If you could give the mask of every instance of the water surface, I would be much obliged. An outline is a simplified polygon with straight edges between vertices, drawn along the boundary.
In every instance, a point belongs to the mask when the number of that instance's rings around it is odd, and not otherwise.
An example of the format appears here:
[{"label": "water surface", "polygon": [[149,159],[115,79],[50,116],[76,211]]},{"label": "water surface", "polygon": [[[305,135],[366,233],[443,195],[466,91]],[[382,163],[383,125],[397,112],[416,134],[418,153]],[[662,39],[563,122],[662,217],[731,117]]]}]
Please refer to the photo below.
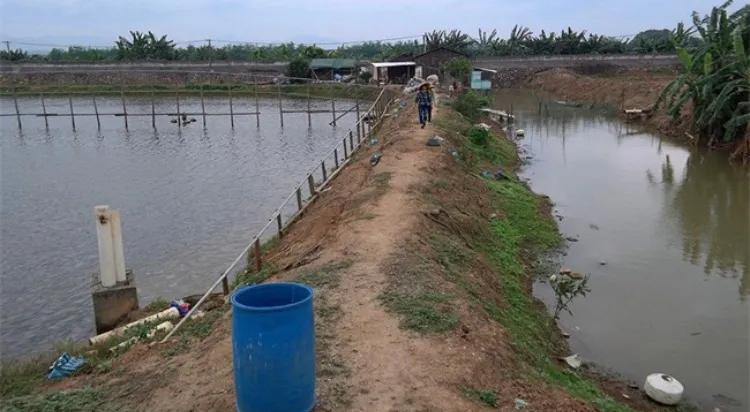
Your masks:
[{"label": "water surface", "polygon": [[[0,354],[4,357],[33,353],[65,338],[82,339],[94,332],[89,284],[91,273],[97,270],[98,259],[93,207],[104,203],[121,211],[126,265],[134,271],[142,305],[158,296],[170,299],[203,292],[239,253],[310,169],[347,133],[354,121],[354,115],[345,115],[334,128],[329,125],[331,114],[313,114],[311,129],[306,114],[285,114],[283,130],[280,126],[277,100],[261,100],[260,128],[256,128],[256,117],[236,117],[233,130],[228,117],[209,117],[206,130],[199,121],[181,129],[166,118],[157,118],[157,130],[152,129],[150,116],[129,118],[129,131],[125,131],[122,117],[102,117],[102,129],[98,132],[95,117],[77,117],[74,133],[69,118],[51,117],[46,131],[42,117],[23,117],[23,131],[17,129],[15,117],[0,117],[1,148],[0,203],[1,266],[0,281]],[[128,99],[128,113],[151,113],[150,100]],[[121,106],[119,99],[97,98],[99,112],[120,112]],[[68,113],[68,100],[47,98],[47,113]],[[210,112],[228,112],[227,99],[208,99],[206,109]],[[20,99],[21,112],[41,112],[39,99]],[[90,96],[73,99],[76,112],[93,112]],[[235,98],[235,112],[253,112],[255,100]],[[156,112],[175,111],[173,98],[157,101]],[[183,98],[181,110],[200,112],[199,102]],[[287,109],[306,109],[307,101],[288,101],[283,104]],[[12,101],[2,99],[2,113],[13,113]],[[313,103],[313,109],[330,109],[330,101]]]},{"label": "water surface", "polygon": [[[529,181],[533,190],[551,196],[563,235],[579,239],[570,243],[562,264],[578,272],[590,274],[591,293],[572,302],[572,315],[562,314],[560,327],[571,334],[570,347],[581,356],[641,384],[648,373],[665,372],[677,377],[686,387],[686,395],[704,410],[743,411],[748,409],[749,328],[750,258],[750,176],[748,169],[730,165],[725,154],[692,149],[628,125],[602,111],[569,107],[526,91],[506,90],[498,92],[494,105],[507,110],[511,104],[526,135],[519,143],[530,158],[520,174]],[[554,295],[546,283],[537,283],[535,293],[551,307]]]}]

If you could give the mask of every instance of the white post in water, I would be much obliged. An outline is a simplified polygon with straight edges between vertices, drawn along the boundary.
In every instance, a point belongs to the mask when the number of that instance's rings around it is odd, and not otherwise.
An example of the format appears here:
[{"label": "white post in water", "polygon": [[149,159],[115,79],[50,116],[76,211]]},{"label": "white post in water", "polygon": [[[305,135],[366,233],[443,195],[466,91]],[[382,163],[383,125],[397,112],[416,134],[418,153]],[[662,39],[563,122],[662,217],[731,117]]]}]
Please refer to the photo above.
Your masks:
[{"label": "white post in water", "polygon": [[127,281],[125,264],[124,259],[124,254],[120,214],[118,210],[111,210],[111,225],[114,265],[116,281],[122,283]]},{"label": "white post in water", "polygon": [[113,244],[112,222],[109,206],[105,205],[95,206],[95,211],[97,234],[99,258],[99,273],[101,284],[104,288],[115,286],[117,279],[115,264],[115,258]]}]

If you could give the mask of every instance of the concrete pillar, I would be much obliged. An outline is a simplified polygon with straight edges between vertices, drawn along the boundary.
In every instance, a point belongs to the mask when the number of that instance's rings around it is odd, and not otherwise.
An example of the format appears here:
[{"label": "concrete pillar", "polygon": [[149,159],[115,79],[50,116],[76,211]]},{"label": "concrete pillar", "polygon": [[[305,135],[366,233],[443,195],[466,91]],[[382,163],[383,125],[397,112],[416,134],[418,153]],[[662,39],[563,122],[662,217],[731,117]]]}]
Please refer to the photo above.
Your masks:
[{"label": "concrete pillar", "polygon": [[111,225],[112,239],[115,276],[117,282],[122,283],[127,281],[126,274],[122,236],[121,224],[119,211],[113,209],[110,216],[111,220]]},{"label": "concrete pillar", "polygon": [[93,283],[92,296],[97,333],[101,333],[116,327],[118,323],[127,317],[128,313],[138,308],[138,298],[133,274],[125,269],[120,215],[118,211],[112,210],[106,205],[95,206],[95,211],[99,257],[99,272]]}]

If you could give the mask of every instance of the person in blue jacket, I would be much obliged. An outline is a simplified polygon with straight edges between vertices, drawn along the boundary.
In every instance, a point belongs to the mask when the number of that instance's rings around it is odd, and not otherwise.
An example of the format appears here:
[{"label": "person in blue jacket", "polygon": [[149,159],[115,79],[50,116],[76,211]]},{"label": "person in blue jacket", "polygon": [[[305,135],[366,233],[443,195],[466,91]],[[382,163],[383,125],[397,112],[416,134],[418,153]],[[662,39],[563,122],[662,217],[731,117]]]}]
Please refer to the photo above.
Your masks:
[{"label": "person in blue jacket", "polygon": [[419,89],[416,95],[415,100],[418,109],[418,113],[419,123],[421,124],[421,128],[424,128],[428,120],[431,120],[430,117],[432,106],[432,96],[429,90],[429,86],[426,84],[422,84]]}]

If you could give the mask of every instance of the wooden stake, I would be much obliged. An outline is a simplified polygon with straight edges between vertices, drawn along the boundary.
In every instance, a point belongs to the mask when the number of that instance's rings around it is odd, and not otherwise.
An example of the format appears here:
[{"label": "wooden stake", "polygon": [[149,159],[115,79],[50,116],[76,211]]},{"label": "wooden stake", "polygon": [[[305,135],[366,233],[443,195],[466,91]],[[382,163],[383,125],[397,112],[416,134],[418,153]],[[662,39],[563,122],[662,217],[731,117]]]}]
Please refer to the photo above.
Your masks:
[{"label": "wooden stake", "polygon": [[308,83],[307,88],[307,109],[308,125],[309,129],[311,126],[311,104],[310,87],[310,83]]},{"label": "wooden stake", "polygon": [[98,109],[96,98],[96,96],[92,96],[93,105],[97,123],[97,126],[98,130],[101,130],[101,126]]},{"label": "wooden stake", "polygon": [[255,251],[254,250],[255,260],[255,266],[256,272],[260,272],[262,268],[261,246],[260,242],[260,238],[256,238],[254,247]]},{"label": "wooden stake", "polygon": [[229,287],[228,278],[225,276],[222,280],[222,287],[223,295],[225,296],[229,295],[230,292]]},{"label": "wooden stake", "polygon": [[338,151],[336,147],[334,150],[334,156],[335,168],[337,169],[339,168],[339,164]]},{"label": "wooden stake", "polygon": [[230,84],[229,89],[229,100],[230,116],[230,120],[231,128],[234,129],[234,121],[233,106],[233,102],[232,87]]},{"label": "wooden stake", "polygon": [[307,179],[308,180],[308,184],[309,192],[311,197],[315,195],[316,193],[315,185],[314,181],[314,177],[310,174]]},{"label": "wooden stake", "polygon": [[260,126],[259,118],[260,114],[259,105],[258,92],[258,88],[257,77],[255,77],[254,80],[254,91],[256,114],[256,127],[259,128]]},{"label": "wooden stake", "polygon": [[327,181],[327,172],[324,159],[321,162],[321,167],[323,178],[323,182]]},{"label": "wooden stake", "polygon": [[70,113],[71,117],[72,128],[74,132],[76,131],[75,116],[73,108],[72,99],[70,96],[68,96]]},{"label": "wooden stake", "polygon": [[48,129],[48,122],[46,108],[43,92],[40,96],[41,104],[43,112],[45,124],[45,128]]},{"label": "wooden stake", "polygon": [[124,121],[126,132],[128,129],[128,122],[126,104],[124,94],[124,86],[122,73],[122,71],[120,75],[121,79],[120,88],[121,101],[123,110]]},{"label": "wooden stake", "polygon": [[284,124],[283,113],[282,101],[281,92],[281,85],[280,80],[277,84],[278,99],[280,118],[280,124],[283,129]]},{"label": "wooden stake", "polygon": [[353,153],[354,151],[353,137],[353,133],[350,129],[349,134],[350,151]]},{"label": "wooden stake", "polygon": [[333,120],[332,121],[333,126],[336,126],[336,116],[335,103],[335,99],[331,99],[332,115]]},{"label": "wooden stake", "polygon": [[344,154],[344,158],[345,160],[348,159],[348,154],[347,149],[346,138],[343,139]]},{"label": "wooden stake", "polygon": [[17,119],[17,123],[19,130],[22,130],[22,125],[21,118],[18,105],[17,99],[15,86],[14,85],[13,92],[13,97],[16,115]]},{"label": "wooden stake", "polygon": [[175,93],[176,99],[177,117],[177,121],[178,129],[181,129],[182,122],[181,121],[180,110],[181,112],[180,106],[179,91],[176,91]]},{"label": "wooden stake", "polygon": [[276,218],[277,224],[278,238],[281,239],[283,234],[283,229],[281,213],[280,210],[277,214]]},{"label": "wooden stake", "polygon": [[206,114],[205,110],[204,93],[204,85],[202,84],[201,83],[200,92],[201,105],[202,115],[203,127],[206,128]]},{"label": "wooden stake", "polygon": [[302,208],[302,204],[301,189],[299,186],[296,190],[296,197],[298,206],[298,210],[301,210]]},{"label": "wooden stake", "polygon": [[151,94],[151,112],[152,128],[156,129],[155,116],[155,107],[154,96],[154,92],[152,89]]}]

